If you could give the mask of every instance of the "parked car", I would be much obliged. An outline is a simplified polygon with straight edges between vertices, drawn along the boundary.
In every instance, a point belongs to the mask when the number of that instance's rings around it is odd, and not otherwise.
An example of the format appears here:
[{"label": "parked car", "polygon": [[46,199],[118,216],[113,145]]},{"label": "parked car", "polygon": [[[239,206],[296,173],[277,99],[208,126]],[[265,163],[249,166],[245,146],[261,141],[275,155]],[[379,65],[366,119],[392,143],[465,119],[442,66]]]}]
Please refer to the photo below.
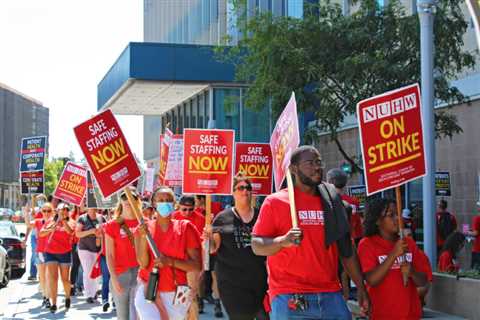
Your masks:
[{"label": "parked car", "polygon": [[3,247],[7,250],[9,263],[13,271],[14,270],[19,270],[22,274],[25,270],[26,264],[25,260],[26,254],[26,249],[23,241],[26,235],[22,233],[19,234],[16,228],[15,224],[10,221],[0,221],[0,238],[3,242]]},{"label": "parked car", "polygon": [[12,217],[11,221],[15,223],[19,223],[24,222],[24,216],[22,211],[20,210],[16,210],[18,211],[15,211],[13,216]]},{"label": "parked car", "polygon": [[11,266],[9,263],[8,255],[7,251],[2,245],[3,241],[1,239],[0,241],[0,288],[2,288],[6,287],[11,278],[11,272],[12,274]]},{"label": "parked car", "polygon": [[12,209],[6,208],[0,208],[0,220],[4,220],[11,221],[12,218],[14,214],[14,211]]}]

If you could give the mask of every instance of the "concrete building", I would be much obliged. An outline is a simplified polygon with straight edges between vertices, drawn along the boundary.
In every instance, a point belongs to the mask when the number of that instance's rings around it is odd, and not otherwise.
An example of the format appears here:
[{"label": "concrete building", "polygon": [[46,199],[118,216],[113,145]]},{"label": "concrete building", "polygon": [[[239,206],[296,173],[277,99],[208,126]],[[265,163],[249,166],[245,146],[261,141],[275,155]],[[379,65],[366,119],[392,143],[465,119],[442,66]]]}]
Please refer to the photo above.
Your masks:
[{"label": "concrete building", "polygon": [[14,209],[17,207],[20,199],[19,176],[19,170],[21,139],[24,137],[37,136],[48,136],[49,132],[49,109],[43,106],[41,102],[32,98],[5,85],[0,82],[0,184],[0,207],[6,207]]},{"label": "concrete building", "polygon": [[[159,135],[169,122],[174,131],[182,132],[185,127],[206,127],[211,119],[217,128],[229,128],[236,129],[238,141],[267,141],[274,123],[268,105],[260,112],[253,112],[244,105],[242,98],[246,88],[241,84],[235,82],[233,66],[218,62],[214,57],[211,45],[216,45],[225,34],[235,39],[240,36],[235,26],[235,19],[230,0],[189,0],[177,1],[145,0],[144,43],[130,43],[98,85],[98,111],[109,107],[117,114],[144,115],[144,158],[152,167],[158,163],[159,149]],[[478,109],[480,102],[480,74],[478,69],[461,75],[454,82],[472,101],[471,106],[461,105],[452,107],[449,112],[455,112],[464,131],[451,140],[445,139],[437,141],[437,170],[451,172],[452,196],[447,198],[460,223],[470,223],[475,203],[479,198],[478,179],[480,152],[473,143],[478,135]],[[286,15],[302,18],[307,4],[316,0],[247,0],[247,14],[253,10],[270,11],[275,15]],[[340,138],[349,153],[359,155],[360,149],[355,115],[351,115],[341,128]],[[317,143],[325,158],[328,168],[337,167],[345,161],[326,134],[320,137]],[[402,189],[405,206],[416,206],[421,208],[422,194],[421,179],[408,184]],[[464,38],[466,49],[476,49],[473,24],[471,24]],[[356,10],[349,0],[339,0],[346,15]],[[404,4],[409,12],[416,13],[416,0],[404,0]],[[308,125],[310,116],[302,116],[300,120],[301,129]],[[362,183],[360,175],[351,178],[351,184]],[[387,1],[379,0],[380,4],[386,5]],[[446,107],[439,105],[437,109]]]}]

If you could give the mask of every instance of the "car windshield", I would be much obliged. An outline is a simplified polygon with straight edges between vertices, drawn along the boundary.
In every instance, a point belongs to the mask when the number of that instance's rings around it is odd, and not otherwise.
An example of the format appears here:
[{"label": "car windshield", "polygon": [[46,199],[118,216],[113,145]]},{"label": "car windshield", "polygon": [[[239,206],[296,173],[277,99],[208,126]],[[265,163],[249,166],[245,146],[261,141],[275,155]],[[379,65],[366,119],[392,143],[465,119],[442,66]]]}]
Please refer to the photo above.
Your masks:
[{"label": "car windshield", "polygon": [[0,225],[0,237],[13,236],[15,235],[11,227],[7,225]]}]

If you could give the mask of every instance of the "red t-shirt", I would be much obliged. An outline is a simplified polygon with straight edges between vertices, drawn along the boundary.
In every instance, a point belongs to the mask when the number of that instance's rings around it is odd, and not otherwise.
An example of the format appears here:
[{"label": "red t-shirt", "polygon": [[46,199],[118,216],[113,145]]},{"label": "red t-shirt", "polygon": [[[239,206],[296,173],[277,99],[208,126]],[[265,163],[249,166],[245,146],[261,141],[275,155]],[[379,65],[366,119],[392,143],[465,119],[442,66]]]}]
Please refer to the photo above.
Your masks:
[{"label": "red t-shirt", "polygon": [[[277,253],[267,258],[269,293],[271,301],[279,294],[329,292],[335,292],[340,290],[339,280],[337,276],[339,258],[336,244],[325,248],[324,219],[320,197],[307,194],[295,188],[295,201],[299,226],[303,232],[303,239],[300,245],[282,249]],[[252,232],[255,236],[272,238],[284,235],[292,228],[289,199],[287,189],[283,189],[279,192],[268,196],[261,207],[258,219]]]},{"label": "red t-shirt", "polygon": [[199,233],[203,233],[203,230],[205,226],[205,218],[202,214],[195,210],[195,211],[191,212],[189,216],[184,216],[181,211],[175,211],[173,214],[173,219],[178,220],[187,220],[191,222],[196,228]]},{"label": "red t-shirt", "polygon": [[[126,271],[130,268],[137,267],[138,263],[136,257],[135,249],[133,244],[128,237],[127,233],[122,229],[115,219],[114,219],[104,224],[104,226],[106,235],[111,237],[113,239],[115,254],[114,252],[115,262],[115,271],[117,275],[118,275]],[[138,225],[138,221],[135,219],[124,219],[125,224],[133,234],[135,230]]]},{"label": "red t-shirt", "polygon": [[[53,254],[62,254],[67,253],[72,251],[72,234],[67,232],[65,225],[68,222],[64,221],[60,221],[56,226],[55,230],[51,233],[46,236],[45,245],[45,252]],[[48,225],[50,225],[53,220],[52,218],[44,224],[43,228]],[[72,227],[69,228],[72,229]]]},{"label": "red t-shirt", "polygon": [[479,253],[480,253],[480,214],[479,216],[475,216],[473,220],[473,231],[477,231],[477,236],[475,237],[472,249],[472,252]]},{"label": "red t-shirt", "polygon": [[[398,257],[396,261],[392,266],[390,270],[380,284],[374,287],[367,286],[372,305],[371,319],[409,319],[420,319],[422,313],[421,308],[421,304],[416,287],[411,278],[407,287],[404,286]],[[367,273],[381,264],[387,257],[394,248],[395,242],[388,241],[377,235],[361,239],[358,249],[358,253],[363,273]],[[406,239],[408,246],[407,261],[411,262],[415,271],[428,273],[430,267],[412,238],[408,237]]]},{"label": "red t-shirt", "polygon": [[350,221],[350,228],[351,238],[354,239],[362,238],[363,236],[363,230],[362,223],[360,215],[358,211],[360,206],[360,203],[358,199],[345,194],[341,194],[341,199],[347,202],[352,208],[352,215]]},{"label": "red t-shirt", "polygon": [[443,251],[439,258],[438,267],[438,271],[441,272],[454,272],[458,271],[459,267],[459,265],[455,263],[452,253],[448,250],[444,251]]},{"label": "red t-shirt", "polygon": [[37,241],[36,252],[41,253],[45,252],[46,240],[47,242],[48,236],[40,237],[39,235],[42,228],[45,222],[41,216],[39,217],[41,218],[36,218],[34,221],[34,227],[36,231],[37,237]]},{"label": "red t-shirt", "polygon": [[[148,221],[148,227],[151,234],[152,234],[159,251],[166,256],[181,260],[187,260],[187,249],[199,249],[201,246],[200,237],[194,225],[187,220],[178,220],[172,219],[169,227],[166,232],[162,232],[160,227],[156,226],[156,221]],[[175,281],[178,286],[187,284],[186,272],[182,270],[169,266],[165,266],[159,269],[159,275],[158,292],[170,292],[176,290]],[[151,250],[149,250],[150,260],[150,264],[147,269],[142,268],[139,273],[139,278],[148,283],[148,278],[153,266],[153,262],[154,258]]]},{"label": "red t-shirt", "polygon": [[418,249],[418,253],[419,253],[418,257],[420,261],[419,264],[426,267],[426,269],[422,271],[426,273],[427,279],[430,282],[434,281],[433,280],[433,272],[430,261],[427,255],[420,249]]}]

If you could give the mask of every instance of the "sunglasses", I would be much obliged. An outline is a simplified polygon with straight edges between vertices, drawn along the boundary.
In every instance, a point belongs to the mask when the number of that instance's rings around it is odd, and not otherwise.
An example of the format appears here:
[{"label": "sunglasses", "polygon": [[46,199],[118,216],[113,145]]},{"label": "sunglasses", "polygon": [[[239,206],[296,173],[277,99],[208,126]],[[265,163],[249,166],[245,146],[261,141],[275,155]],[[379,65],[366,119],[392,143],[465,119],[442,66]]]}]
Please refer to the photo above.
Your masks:
[{"label": "sunglasses", "polygon": [[[129,199],[127,197],[126,194],[122,194],[121,196],[121,200],[126,201]],[[138,197],[137,196],[132,194],[132,196],[134,200],[138,200]]]},{"label": "sunglasses", "polygon": [[243,186],[239,186],[234,189],[240,191],[246,191],[244,190],[251,191],[252,191],[252,186],[250,185],[241,185]]},{"label": "sunglasses", "polygon": [[184,208],[180,209],[180,211],[185,212],[189,211],[187,212],[193,212],[194,210],[194,208]]},{"label": "sunglasses", "polygon": [[51,212],[53,211],[50,209],[42,209],[42,212],[46,213]]}]

